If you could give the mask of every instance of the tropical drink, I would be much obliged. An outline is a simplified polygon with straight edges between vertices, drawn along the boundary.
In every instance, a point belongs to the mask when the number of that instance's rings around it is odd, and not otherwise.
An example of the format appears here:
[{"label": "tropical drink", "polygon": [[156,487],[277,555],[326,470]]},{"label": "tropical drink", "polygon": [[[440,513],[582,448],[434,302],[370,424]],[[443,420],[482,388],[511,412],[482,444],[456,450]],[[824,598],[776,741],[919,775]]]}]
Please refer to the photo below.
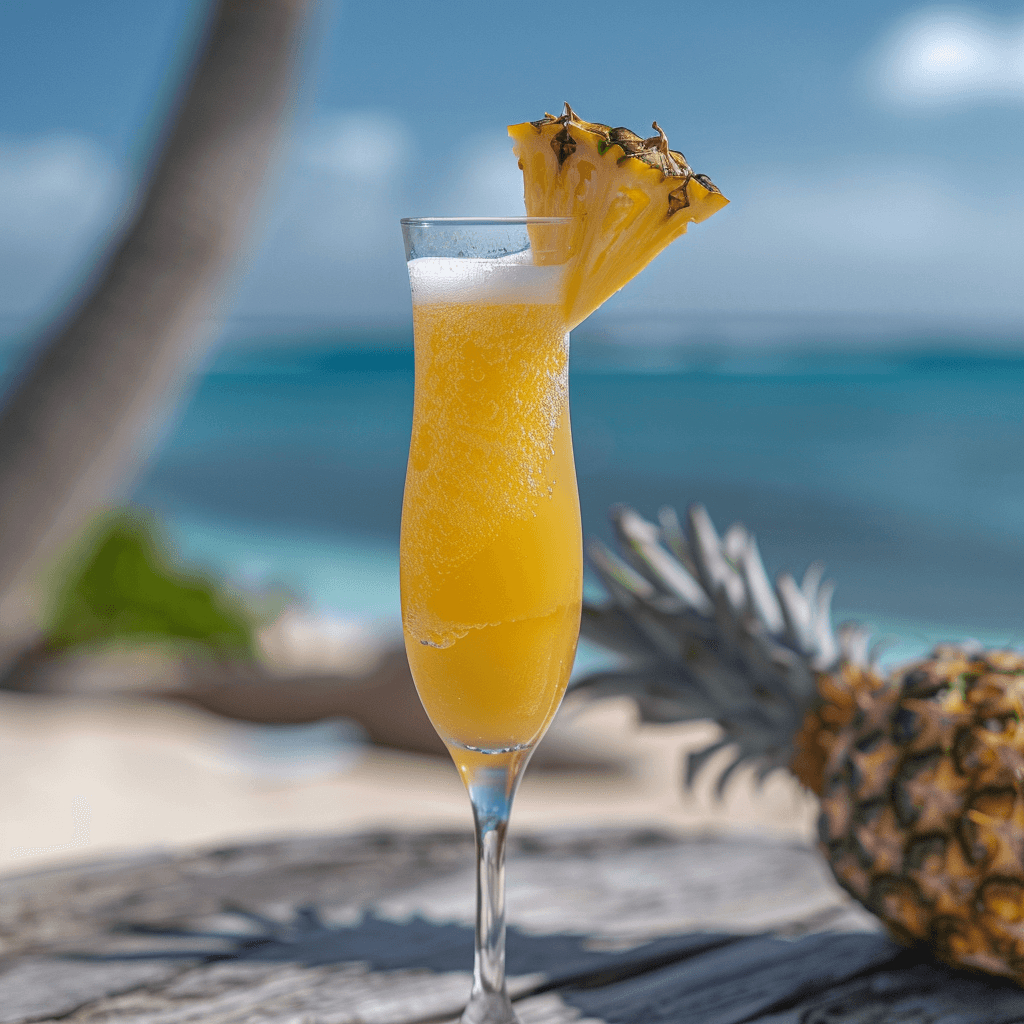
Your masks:
[{"label": "tropical drink", "polygon": [[402,221],[413,301],[416,372],[414,418],[402,519],[401,556],[403,626],[410,667],[424,707],[459,768],[473,807],[478,855],[476,941],[473,988],[461,1024],[516,1024],[504,971],[504,845],[512,799],[530,754],[550,723],[568,683],[580,624],[582,581],[581,529],[570,433],[567,383],[568,333],[692,223],[705,219],[727,202],[707,177],[696,175],[660,130],[652,139],[580,120],[567,104],[564,114],[510,127],[522,171],[528,217],[502,221],[413,219]]},{"label": "tropical drink", "polygon": [[453,748],[492,752],[529,748],[540,738],[555,712],[569,678],[579,629],[582,577],[581,529],[570,433],[567,385],[568,337],[559,298],[560,267],[534,267],[521,259],[465,260],[426,257],[410,261],[417,370],[414,421],[403,512],[401,564],[403,615],[409,660],[422,702],[440,736]]}]

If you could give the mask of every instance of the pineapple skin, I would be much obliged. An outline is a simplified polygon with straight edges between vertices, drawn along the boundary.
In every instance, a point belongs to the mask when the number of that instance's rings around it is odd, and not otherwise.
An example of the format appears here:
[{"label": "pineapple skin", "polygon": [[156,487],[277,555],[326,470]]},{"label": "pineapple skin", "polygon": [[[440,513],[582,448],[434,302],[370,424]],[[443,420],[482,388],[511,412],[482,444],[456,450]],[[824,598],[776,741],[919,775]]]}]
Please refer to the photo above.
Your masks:
[{"label": "pineapple skin", "polygon": [[836,672],[817,677],[821,703],[809,711],[794,744],[793,773],[820,796],[819,836],[822,849],[839,884],[883,921],[894,937],[905,943],[927,942],[945,963],[1024,981],[1024,731],[1020,718],[1024,696],[1024,655],[1008,651],[981,651],[945,644],[930,657],[901,668],[884,680],[871,669],[846,663]]}]

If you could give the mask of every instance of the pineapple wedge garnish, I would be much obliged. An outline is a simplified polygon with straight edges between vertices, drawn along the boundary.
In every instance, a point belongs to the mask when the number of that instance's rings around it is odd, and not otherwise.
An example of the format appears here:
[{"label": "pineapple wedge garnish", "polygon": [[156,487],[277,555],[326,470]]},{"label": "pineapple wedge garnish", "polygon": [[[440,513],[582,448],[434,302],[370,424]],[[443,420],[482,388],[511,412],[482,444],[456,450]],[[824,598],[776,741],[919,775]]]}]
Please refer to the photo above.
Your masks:
[{"label": "pineapple wedge garnish", "polygon": [[625,128],[614,128],[581,120],[566,102],[563,114],[508,127],[524,178],[527,215],[539,217],[572,217],[573,223],[567,245],[569,260],[565,297],[569,327],[575,327],[643,269],[667,245],[687,230],[687,225],[705,220],[729,202],[707,176],[694,173],[681,153],[670,149],[665,132],[654,122],[657,135],[646,139]]}]

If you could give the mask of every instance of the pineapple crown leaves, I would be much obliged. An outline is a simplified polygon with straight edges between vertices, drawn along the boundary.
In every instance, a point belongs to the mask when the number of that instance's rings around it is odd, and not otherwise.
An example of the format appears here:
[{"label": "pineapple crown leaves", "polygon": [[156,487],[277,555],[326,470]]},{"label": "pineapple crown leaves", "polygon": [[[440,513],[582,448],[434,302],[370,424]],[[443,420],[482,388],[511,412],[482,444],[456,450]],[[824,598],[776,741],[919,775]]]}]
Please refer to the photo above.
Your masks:
[{"label": "pineapple crown leaves", "polygon": [[610,514],[619,553],[596,541],[588,546],[588,558],[611,599],[602,604],[584,604],[582,634],[620,656],[620,666],[575,681],[572,690],[594,697],[628,695],[636,702],[642,722],[668,723],[702,719],[717,721],[724,733],[718,743],[689,755],[685,782],[689,787],[715,752],[732,745],[734,757],[715,785],[721,794],[730,776],[743,763],[756,762],[759,781],[792,761],[794,740],[808,711],[821,701],[817,679],[843,662],[868,665],[868,636],[859,626],[847,625],[833,632],[830,609],[833,585],[823,581],[822,565],[813,563],[800,583],[785,573],[771,586],[754,537],[738,523],[720,537],[704,507],[692,505],[682,526],[674,509],[662,508],[656,525],[626,506],[614,506]]}]

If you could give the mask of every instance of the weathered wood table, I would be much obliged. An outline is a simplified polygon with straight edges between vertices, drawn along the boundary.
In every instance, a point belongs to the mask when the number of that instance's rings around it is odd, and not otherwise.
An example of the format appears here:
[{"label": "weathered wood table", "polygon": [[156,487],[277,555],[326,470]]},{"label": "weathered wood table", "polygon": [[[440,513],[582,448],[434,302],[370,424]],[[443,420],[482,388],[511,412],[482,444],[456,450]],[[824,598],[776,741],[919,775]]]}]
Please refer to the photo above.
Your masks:
[{"label": "weathered wood table", "polygon": [[[405,1024],[453,1019],[468,994],[472,951],[472,848],[467,835],[382,834],[290,840],[52,870],[0,881],[0,1023],[147,1024]],[[523,1024],[570,1022],[717,1024],[1002,1024],[1024,1020],[1024,992],[1008,983],[942,969],[921,953],[894,946],[835,886],[815,851],[769,839],[689,838],[639,832],[523,836],[512,834],[509,871],[509,971]]]}]

